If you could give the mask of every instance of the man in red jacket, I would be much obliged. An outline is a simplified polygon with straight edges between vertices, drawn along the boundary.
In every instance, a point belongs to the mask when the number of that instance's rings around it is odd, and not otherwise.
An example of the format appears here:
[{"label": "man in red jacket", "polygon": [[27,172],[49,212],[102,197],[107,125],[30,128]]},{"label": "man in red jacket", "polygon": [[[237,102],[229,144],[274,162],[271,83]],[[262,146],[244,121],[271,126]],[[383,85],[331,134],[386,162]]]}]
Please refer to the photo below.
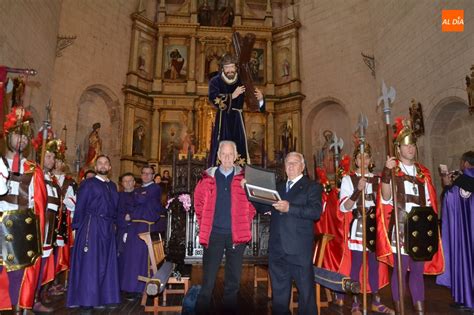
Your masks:
[{"label": "man in red jacket", "polygon": [[244,176],[242,168],[234,165],[237,155],[236,143],[230,141],[220,141],[217,155],[221,163],[219,167],[212,167],[203,172],[203,179],[197,184],[194,194],[194,205],[199,225],[199,241],[204,246],[203,261],[203,276],[202,287],[198,297],[196,308],[198,313],[209,314],[212,294],[217,274],[224,252],[226,256],[225,267],[224,308],[228,311],[237,312],[237,300],[241,274],[243,256],[246,245],[251,239],[251,224],[256,211],[252,204],[248,201],[244,190],[240,184]]}]

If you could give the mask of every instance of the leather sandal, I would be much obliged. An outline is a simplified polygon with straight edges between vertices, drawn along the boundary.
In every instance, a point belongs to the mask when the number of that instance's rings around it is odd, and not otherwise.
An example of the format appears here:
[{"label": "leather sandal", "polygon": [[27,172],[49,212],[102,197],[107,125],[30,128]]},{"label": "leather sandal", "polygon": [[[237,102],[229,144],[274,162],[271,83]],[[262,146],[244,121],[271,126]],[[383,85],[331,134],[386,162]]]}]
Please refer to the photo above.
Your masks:
[{"label": "leather sandal", "polygon": [[374,312],[382,314],[388,314],[395,315],[395,311],[394,310],[379,302],[376,302],[371,304],[371,310]]}]

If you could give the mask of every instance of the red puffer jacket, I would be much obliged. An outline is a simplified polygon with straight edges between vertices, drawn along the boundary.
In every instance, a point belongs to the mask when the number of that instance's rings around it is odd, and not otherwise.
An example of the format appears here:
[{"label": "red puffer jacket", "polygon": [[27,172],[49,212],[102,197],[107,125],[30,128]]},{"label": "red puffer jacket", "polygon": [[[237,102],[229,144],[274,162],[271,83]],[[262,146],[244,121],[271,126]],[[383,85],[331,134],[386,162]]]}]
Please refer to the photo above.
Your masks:
[{"label": "red puffer jacket", "polygon": [[[255,208],[248,200],[245,192],[240,183],[244,176],[242,168],[235,165],[233,179],[231,185],[231,224],[233,244],[248,243],[251,239],[251,224],[256,212]],[[217,187],[214,175],[218,167],[212,167],[203,172],[203,179],[197,185],[194,192],[194,206],[199,226],[199,237],[200,243],[207,248],[213,224],[215,209]]]}]

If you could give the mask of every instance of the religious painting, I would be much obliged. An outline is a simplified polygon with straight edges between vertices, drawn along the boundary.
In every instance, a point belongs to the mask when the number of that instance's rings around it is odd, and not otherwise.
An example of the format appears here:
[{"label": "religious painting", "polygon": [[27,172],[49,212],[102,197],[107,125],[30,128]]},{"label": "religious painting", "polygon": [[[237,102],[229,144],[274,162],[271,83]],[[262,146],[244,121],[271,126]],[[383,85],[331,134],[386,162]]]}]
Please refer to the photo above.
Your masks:
[{"label": "religious painting", "polygon": [[144,123],[140,121],[136,123],[133,132],[132,153],[132,155],[137,156],[144,156],[144,154],[145,128]]},{"label": "religious painting", "polygon": [[277,63],[275,66],[276,70],[277,68],[276,76],[277,82],[279,82],[283,83],[289,81],[291,77],[290,74],[291,68],[290,61],[291,59],[290,50],[286,47],[279,50],[276,58]]},{"label": "religious painting", "polygon": [[173,159],[173,155],[175,150],[180,150],[181,146],[181,137],[183,126],[180,121],[167,121],[161,123],[161,128],[160,159],[161,163],[167,164],[171,164]]},{"label": "religious painting", "polygon": [[283,154],[284,155],[292,151],[296,151],[296,137],[294,136],[293,127],[293,122],[291,118],[288,118],[287,120],[280,124],[279,131],[280,136],[281,134],[279,141],[279,147]]},{"label": "religious painting", "polygon": [[186,127],[182,129],[180,146],[180,150],[179,153],[181,154],[185,154],[187,155],[189,151],[193,154],[196,153],[196,140],[194,131],[191,129]]},{"label": "religious painting", "polygon": [[234,17],[234,1],[224,0],[200,0],[198,3],[198,21],[200,25],[205,26],[231,27],[233,25]]},{"label": "religious painting", "polygon": [[250,73],[253,81],[256,84],[263,84],[264,82],[264,70],[265,66],[264,61],[264,49],[260,48],[254,48],[251,53],[251,57],[248,64],[249,64]]},{"label": "religious painting", "polygon": [[258,123],[247,123],[247,130],[248,128],[247,137],[247,141],[249,153],[250,158],[253,164],[262,164],[262,156],[264,152],[265,138],[265,128],[264,124]]},{"label": "religious painting", "polygon": [[160,166],[159,169],[157,167],[157,171],[163,178],[163,174],[168,175],[170,177],[172,172],[172,168],[170,167],[168,167]]},{"label": "religious painting", "polygon": [[413,98],[411,102],[412,104],[409,110],[412,123],[413,130],[415,135],[418,137],[422,135],[424,135],[424,124],[422,106],[420,102],[416,102]]},{"label": "religious painting", "polygon": [[164,79],[176,81],[185,81],[187,77],[187,46],[183,45],[169,45],[165,47],[164,54]]}]

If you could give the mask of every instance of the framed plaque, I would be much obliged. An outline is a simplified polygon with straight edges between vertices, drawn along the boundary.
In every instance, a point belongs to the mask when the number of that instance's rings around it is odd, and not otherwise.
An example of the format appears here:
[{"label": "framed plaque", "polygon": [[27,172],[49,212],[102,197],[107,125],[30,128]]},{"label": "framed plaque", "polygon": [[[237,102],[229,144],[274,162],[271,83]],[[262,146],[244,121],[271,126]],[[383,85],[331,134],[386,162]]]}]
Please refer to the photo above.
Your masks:
[{"label": "framed plaque", "polygon": [[263,203],[261,204],[271,205],[280,200],[281,200],[279,193],[275,190],[270,189],[250,184],[246,184],[245,186],[247,195],[249,200],[254,202]]},{"label": "framed plaque", "polygon": [[246,183],[245,188],[248,199],[251,201],[268,205],[271,205],[280,200],[281,200],[280,196],[276,189],[276,180],[275,173],[272,171],[248,165],[246,165],[245,170],[245,175]]}]

